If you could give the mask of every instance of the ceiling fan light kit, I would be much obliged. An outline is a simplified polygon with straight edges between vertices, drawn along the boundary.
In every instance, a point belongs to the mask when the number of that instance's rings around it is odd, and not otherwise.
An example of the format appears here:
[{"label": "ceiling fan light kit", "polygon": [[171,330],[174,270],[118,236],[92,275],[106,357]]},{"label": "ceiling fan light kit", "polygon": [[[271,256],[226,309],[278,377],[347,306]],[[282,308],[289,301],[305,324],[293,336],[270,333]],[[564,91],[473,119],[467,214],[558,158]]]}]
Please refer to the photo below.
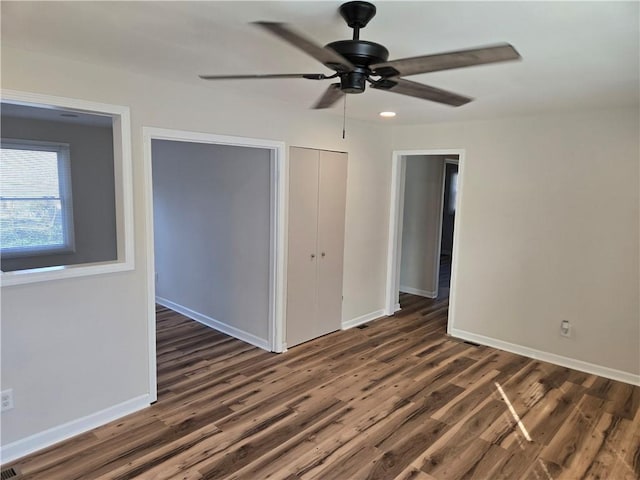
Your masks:
[{"label": "ceiling fan light kit", "polygon": [[300,78],[312,80],[338,79],[339,81],[330,85],[313,107],[319,109],[331,107],[346,94],[364,93],[368,82],[372,88],[454,106],[460,106],[472,101],[472,98],[420,83],[407,80],[401,77],[406,76],[485,64],[517,60],[521,58],[513,46],[506,43],[490,46],[457,51],[392,60],[388,61],[389,53],[387,48],[375,42],[360,40],[360,32],[376,14],[376,8],[373,4],[363,1],[350,1],[340,6],[339,12],[349,27],[353,29],[352,39],[335,41],[323,47],[282,23],[274,22],[253,22],[258,26],[311,56],[336,73],[330,75],[311,73],[291,74],[219,75],[200,75],[201,79],[212,80],[286,78]]}]

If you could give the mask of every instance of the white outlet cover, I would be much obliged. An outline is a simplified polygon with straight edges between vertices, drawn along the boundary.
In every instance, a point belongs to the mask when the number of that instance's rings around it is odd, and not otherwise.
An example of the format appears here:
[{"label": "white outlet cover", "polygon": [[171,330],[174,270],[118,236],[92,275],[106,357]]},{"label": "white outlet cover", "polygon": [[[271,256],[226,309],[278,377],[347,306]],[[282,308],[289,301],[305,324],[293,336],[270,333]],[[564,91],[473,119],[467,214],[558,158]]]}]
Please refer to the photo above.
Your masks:
[{"label": "white outlet cover", "polygon": [[13,395],[13,391],[12,389],[8,389],[1,392],[1,411],[3,412],[12,409],[14,406]]}]

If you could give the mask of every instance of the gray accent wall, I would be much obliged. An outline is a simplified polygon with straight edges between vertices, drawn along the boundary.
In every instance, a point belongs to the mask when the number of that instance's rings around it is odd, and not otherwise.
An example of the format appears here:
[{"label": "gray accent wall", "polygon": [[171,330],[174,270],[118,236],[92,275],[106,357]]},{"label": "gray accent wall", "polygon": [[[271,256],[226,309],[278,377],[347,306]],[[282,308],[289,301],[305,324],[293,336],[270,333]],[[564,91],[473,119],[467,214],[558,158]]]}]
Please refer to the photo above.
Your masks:
[{"label": "gray accent wall", "polygon": [[73,208],[75,252],[66,253],[8,258],[1,258],[2,271],[12,271],[60,265],[72,265],[117,260],[117,250],[113,148],[113,132],[111,127],[93,126],[46,120],[13,117],[2,115],[1,119],[2,137],[6,138],[66,143],[70,145],[70,158]]},{"label": "gray accent wall", "polygon": [[156,296],[189,310],[204,318],[219,322],[263,340],[268,340],[269,324],[270,203],[271,153],[268,149],[154,140],[152,146],[156,288]]},{"label": "gray accent wall", "polygon": [[425,296],[435,296],[438,267],[437,249],[439,240],[439,228],[441,212],[442,192],[442,178],[444,166],[444,156],[434,156],[416,155],[406,157],[402,240],[400,282],[400,291],[404,291]]}]

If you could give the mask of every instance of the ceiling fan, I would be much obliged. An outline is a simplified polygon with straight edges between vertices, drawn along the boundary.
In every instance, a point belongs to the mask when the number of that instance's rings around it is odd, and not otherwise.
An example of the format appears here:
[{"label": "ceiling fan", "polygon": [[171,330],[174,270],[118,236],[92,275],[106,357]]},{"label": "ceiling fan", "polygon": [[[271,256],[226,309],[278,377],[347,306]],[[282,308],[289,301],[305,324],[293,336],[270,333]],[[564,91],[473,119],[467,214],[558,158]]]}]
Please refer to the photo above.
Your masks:
[{"label": "ceiling fan", "polygon": [[389,52],[384,46],[370,41],[360,40],[360,32],[376,14],[376,8],[373,4],[363,1],[350,1],[340,6],[339,12],[353,32],[353,38],[349,40],[341,40],[332,42],[323,47],[282,23],[259,21],[254,24],[307,53],[335,72],[333,75],[318,74],[267,74],[245,75],[200,75],[201,79],[212,80],[286,78],[300,78],[314,80],[321,80],[337,78],[340,82],[332,83],[312,108],[319,109],[328,108],[335,104],[346,93],[363,93],[367,82],[374,88],[454,106],[459,106],[470,102],[472,98],[423,84],[407,80],[401,77],[412,75],[470,66],[516,60],[521,58],[517,51],[510,45],[505,43],[484,47],[407,58],[388,61]]}]

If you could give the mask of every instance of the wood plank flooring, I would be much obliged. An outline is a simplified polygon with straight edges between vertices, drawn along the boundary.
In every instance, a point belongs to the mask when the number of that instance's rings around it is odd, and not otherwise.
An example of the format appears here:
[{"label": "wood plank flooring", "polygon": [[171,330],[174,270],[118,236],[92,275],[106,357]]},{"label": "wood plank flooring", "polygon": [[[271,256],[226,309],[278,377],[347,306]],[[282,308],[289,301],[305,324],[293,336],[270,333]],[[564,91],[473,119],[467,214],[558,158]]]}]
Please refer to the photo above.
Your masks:
[{"label": "wood plank flooring", "polygon": [[157,310],[159,400],[154,406],[5,466],[18,468],[19,480],[128,479],[320,479],[324,480],[389,479],[415,480],[454,479],[640,479],[640,388],[489,348],[471,345],[445,336],[447,299],[431,300],[404,294],[400,297],[403,309],[393,317],[375,321],[363,327],[331,334],[294,348],[282,355],[268,353],[205,327],[165,308]]}]

